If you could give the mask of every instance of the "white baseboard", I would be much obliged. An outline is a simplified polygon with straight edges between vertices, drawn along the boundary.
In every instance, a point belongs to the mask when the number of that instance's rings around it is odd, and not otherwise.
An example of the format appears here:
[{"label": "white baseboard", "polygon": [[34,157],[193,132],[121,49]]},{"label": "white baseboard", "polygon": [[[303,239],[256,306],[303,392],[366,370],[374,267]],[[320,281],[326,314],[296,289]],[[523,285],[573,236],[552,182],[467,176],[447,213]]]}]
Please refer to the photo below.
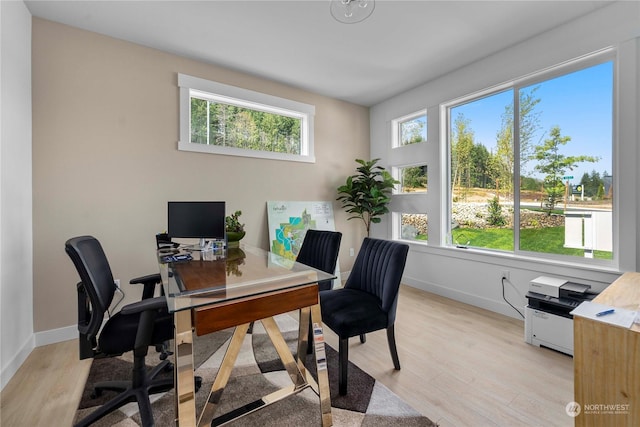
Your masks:
[{"label": "white baseboard", "polygon": [[494,312],[518,319],[523,320],[508,304],[503,302],[497,302],[493,300],[464,292],[444,286],[410,277],[404,276],[401,283],[426,291],[467,304],[482,308]]},{"label": "white baseboard", "polygon": [[12,360],[2,369],[1,378],[0,391],[4,388],[14,376],[33,350],[38,347],[65,341],[78,338],[78,331],[76,325],[40,332],[32,334],[18,351]]},{"label": "white baseboard", "polygon": [[78,332],[77,325],[74,325],[66,327],[45,331],[39,332],[35,334],[35,343],[36,347],[47,345],[69,340],[78,338]]},{"label": "white baseboard", "polygon": [[35,347],[35,338],[33,333],[26,341],[22,347],[18,350],[12,360],[4,366],[0,375],[0,382],[1,380],[0,390],[4,389],[4,388],[22,365],[24,363],[31,352]]}]

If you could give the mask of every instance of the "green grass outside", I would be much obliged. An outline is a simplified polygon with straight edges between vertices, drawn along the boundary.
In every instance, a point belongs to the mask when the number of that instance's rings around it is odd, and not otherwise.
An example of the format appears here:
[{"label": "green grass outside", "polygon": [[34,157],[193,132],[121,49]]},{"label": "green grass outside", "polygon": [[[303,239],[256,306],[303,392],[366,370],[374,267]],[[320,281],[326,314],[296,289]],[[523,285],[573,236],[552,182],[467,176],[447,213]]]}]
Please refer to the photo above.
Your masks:
[{"label": "green grass outside", "polygon": [[[552,227],[528,229],[522,229],[520,232],[521,250],[543,253],[555,254],[584,257],[584,251],[580,249],[564,248],[564,238],[565,228],[561,226],[559,227]],[[511,229],[497,228],[474,229],[472,228],[457,228],[452,231],[454,244],[472,247],[484,248],[508,251],[513,251],[513,233]],[[601,259],[612,259],[612,252],[600,251],[594,251],[594,258]]]}]

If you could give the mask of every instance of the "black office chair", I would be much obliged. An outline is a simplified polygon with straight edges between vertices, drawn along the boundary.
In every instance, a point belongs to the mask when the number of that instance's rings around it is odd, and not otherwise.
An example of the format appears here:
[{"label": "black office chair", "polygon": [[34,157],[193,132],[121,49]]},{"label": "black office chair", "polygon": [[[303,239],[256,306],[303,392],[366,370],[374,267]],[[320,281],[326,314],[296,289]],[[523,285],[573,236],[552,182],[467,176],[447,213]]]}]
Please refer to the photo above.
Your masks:
[{"label": "black office chair", "polygon": [[[296,259],[296,261],[328,273],[333,274],[336,268],[342,233],[330,231],[323,231],[310,229],[306,232],[304,240]],[[333,280],[319,282],[319,288],[321,291],[331,289],[333,284]]]},{"label": "black office chair", "polygon": [[[157,273],[131,279],[129,283],[133,285],[136,284],[142,284],[143,286],[142,299],[154,298],[156,291],[158,287],[160,290],[160,295],[164,296],[164,290],[161,285],[162,283],[161,277],[159,273]],[[157,249],[174,250],[179,246],[177,243],[172,242],[171,238],[165,233],[156,234]],[[159,359],[163,361],[173,353],[170,349],[169,340],[156,346],[156,350],[159,354]],[[166,367],[170,368],[171,366]]]},{"label": "black office chair", "polygon": [[111,316],[102,327],[104,317],[113,299],[116,288],[110,267],[102,247],[96,239],[90,236],[83,236],[70,239],[65,243],[65,249],[77,270],[81,280],[77,285],[78,299],[78,323],[80,359],[111,357],[116,357],[133,350],[134,362],[131,381],[112,381],[95,384],[95,394],[100,395],[103,390],[122,391],[117,396],[80,421],[76,426],[87,426],[129,402],[137,401],[143,426],[153,426],[154,422],[149,395],[167,391],[173,388],[173,378],[155,379],[157,375],[169,365],[168,361],[161,362],[148,374],[145,361],[149,346],[161,344],[173,338],[173,316],[168,312],[165,297],[148,298],[125,306],[117,313]]},{"label": "black office chair", "polygon": [[405,244],[384,240],[365,238],[344,288],[324,291],[320,292],[320,301],[323,323],[336,333],[339,338],[339,395],[347,395],[348,338],[359,335],[361,343],[365,343],[367,333],[386,328],[391,356],[396,370],[400,370],[400,365],[395,341],[394,326],[399,288],[405,265],[409,247]]},{"label": "black office chair", "polygon": [[[160,288],[160,295],[164,295],[163,289],[160,285],[162,284],[160,273],[156,273],[136,278],[130,280],[129,284],[142,284],[143,288],[142,299],[146,299],[154,297],[157,288]],[[156,234],[156,239],[157,249],[173,249],[179,245],[174,243],[166,233]]]}]

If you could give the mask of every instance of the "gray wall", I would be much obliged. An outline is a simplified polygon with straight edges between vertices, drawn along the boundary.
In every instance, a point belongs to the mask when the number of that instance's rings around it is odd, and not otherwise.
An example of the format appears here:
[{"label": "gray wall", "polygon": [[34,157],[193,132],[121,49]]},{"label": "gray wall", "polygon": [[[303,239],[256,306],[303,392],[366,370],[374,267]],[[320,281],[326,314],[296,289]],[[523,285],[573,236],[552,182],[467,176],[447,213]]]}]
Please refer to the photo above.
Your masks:
[{"label": "gray wall", "polygon": [[[510,270],[511,280],[506,290],[508,301],[523,308],[526,303],[525,295],[530,280],[543,274],[575,279],[601,289],[616,278],[619,272],[607,268],[591,269],[554,262],[542,262],[506,254],[487,255],[476,251],[439,246],[444,219],[441,211],[447,185],[441,179],[444,167],[441,139],[440,104],[564,62],[610,46],[619,46],[618,80],[621,89],[618,100],[618,123],[616,128],[618,139],[616,168],[619,186],[616,200],[620,231],[619,251],[621,271],[636,270],[639,264],[638,227],[640,216],[637,166],[640,162],[638,146],[638,47],[640,2],[616,2],[583,17],[385,101],[371,108],[371,156],[381,158],[385,165],[426,161],[428,165],[429,190],[426,196],[410,196],[413,206],[422,206],[429,219],[429,245],[412,243],[404,279],[407,284],[468,303],[519,318],[518,314],[503,301],[500,279],[502,270]],[[428,142],[399,150],[391,150],[391,120],[428,108]],[[375,235],[388,237],[392,236],[390,221],[386,220],[374,230]],[[395,198],[392,204],[408,203],[405,196],[406,201]]]}]

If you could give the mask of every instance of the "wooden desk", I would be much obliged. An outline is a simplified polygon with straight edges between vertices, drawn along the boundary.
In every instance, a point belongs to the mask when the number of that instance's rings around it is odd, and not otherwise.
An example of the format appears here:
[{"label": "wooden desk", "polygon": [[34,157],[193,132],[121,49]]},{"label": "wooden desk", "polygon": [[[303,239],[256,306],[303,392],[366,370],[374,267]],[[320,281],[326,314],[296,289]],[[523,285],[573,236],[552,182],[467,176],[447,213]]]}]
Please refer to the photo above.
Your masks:
[{"label": "wooden desk", "polygon": [[[160,252],[158,258],[169,310],[175,314],[175,366],[176,426],[217,425],[270,404],[311,387],[319,397],[322,426],[332,426],[331,405],[318,294],[318,281],[331,279],[333,276],[299,263],[284,259],[274,254],[244,245],[231,257],[194,253],[194,260],[189,262],[168,262]],[[292,385],[270,394],[229,414],[215,417],[215,411],[231,373],[250,323],[255,321],[262,322],[292,381]],[[210,392],[205,407],[199,417],[196,413],[193,352],[193,329],[199,336],[231,327],[236,328]],[[300,309],[299,336],[297,358],[293,357],[272,316]],[[317,383],[305,368],[302,359],[306,353],[309,325],[312,321],[315,339],[314,346],[318,378]]]},{"label": "wooden desk", "polygon": [[[635,324],[629,329],[574,315],[574,388],[575,402],[580,405],[580,412],[575,418],[575,425],[582,427],[600,426],[605,427],[619,426],[634,427],[640,426],[640,325]],[[614,307],[636,311],[640,306],[640,273],[633,272],[624,274],[595,298],[594,302]]]}]

